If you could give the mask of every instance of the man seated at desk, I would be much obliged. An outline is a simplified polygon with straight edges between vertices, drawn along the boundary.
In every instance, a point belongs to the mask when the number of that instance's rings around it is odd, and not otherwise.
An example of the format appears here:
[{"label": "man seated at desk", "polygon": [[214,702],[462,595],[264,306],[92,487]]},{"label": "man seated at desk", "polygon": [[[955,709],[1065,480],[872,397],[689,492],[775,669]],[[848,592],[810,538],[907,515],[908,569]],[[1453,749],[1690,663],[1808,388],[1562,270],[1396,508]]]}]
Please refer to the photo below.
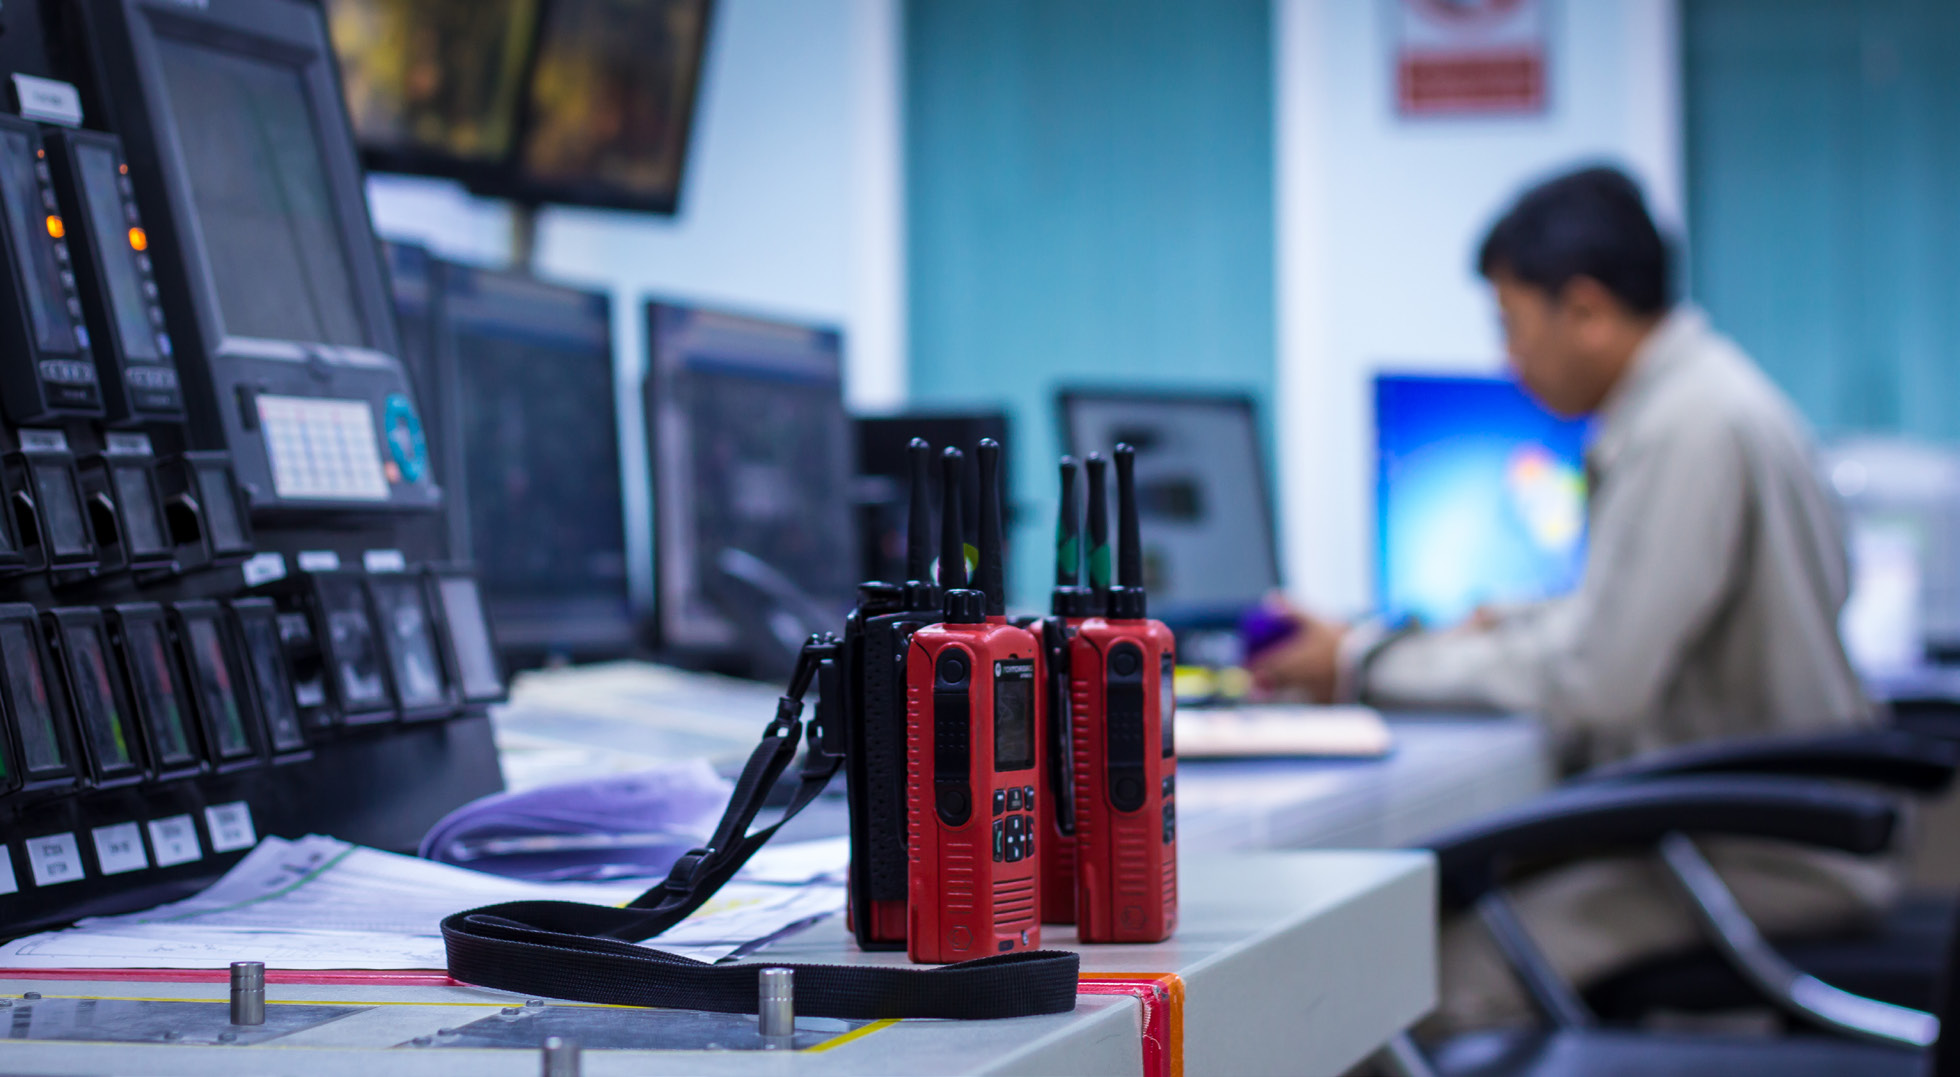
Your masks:
[{"label": "man seated at desk", "polygon": [[[1554,413],[1596,417],[1587,459],[1590,549],[1583,580],[1572,595],[1504,611],[1482,611],[1461,627],[1399,634],[1294,615],[1302,630],[1255,665],[1264,684],[1389,707],[1525,713],[1547,723],[1568,769],[1577,770],[1655,749],[1713,738],[1826,729],[1868,722],[1872,714],[1836,632],[1849,576],[1841,521],[1813,466],[1813,438],[1791,404],[1735,344],[1714,331],[1700,312],[1672,300],[1668,251],[1634,183],[1616,170],[1593,168],[1556,178],[1529,191],[1491,228],[1476,265],[1494,289],[1511,364],[1526,390]],[[1560,969],[1582,986],[1643,957],[1692,945],[1700,935],[1653,866],[1628,859],[1593,863],[1540,877],[1515,894],[1526,922]],[[1888,866],[1755,844],[1710,845],[1710,854],[1759,925],[1773,931],[1829,926],[1870,912],[1892,899],[1896,887]],[[1442,1017],[1460,1027],[1487,1025],[1523,1014],[1526,1005],[1482,933],[1459,925],[1444,931]]]}]

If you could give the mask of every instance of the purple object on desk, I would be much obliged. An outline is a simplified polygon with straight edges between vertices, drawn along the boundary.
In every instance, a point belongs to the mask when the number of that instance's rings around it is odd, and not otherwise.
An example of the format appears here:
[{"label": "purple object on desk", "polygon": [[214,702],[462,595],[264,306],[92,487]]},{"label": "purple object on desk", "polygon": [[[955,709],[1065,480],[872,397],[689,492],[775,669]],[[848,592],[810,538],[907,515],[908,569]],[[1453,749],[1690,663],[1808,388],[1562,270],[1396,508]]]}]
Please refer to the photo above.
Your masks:
[{"label": "purple object on desk", "polygon": [[1249,662],[1297,634],[1301,626],[1296,620],[1285,613],[1262,604],[1247,611],[1240,620],[1240,632],[1243,643],[1245,661]]}]

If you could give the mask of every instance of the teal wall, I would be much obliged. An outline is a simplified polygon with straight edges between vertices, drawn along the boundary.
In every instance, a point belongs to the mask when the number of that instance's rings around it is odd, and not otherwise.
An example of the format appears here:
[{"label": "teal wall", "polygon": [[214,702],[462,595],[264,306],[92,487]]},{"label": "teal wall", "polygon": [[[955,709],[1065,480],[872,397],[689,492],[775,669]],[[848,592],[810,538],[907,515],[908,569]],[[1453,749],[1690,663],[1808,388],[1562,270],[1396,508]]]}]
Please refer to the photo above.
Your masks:
[{"label": "teal wall", "polygon": [[1059,447],[1052,397],[1058,384],[1242,388],[1269,400],[1274,378],[1272,67],[1271,12],[1267,0],[909,0],[904,10],[910,393],[913,406],[995,404],[1009,407],[1017,516],[1009,578],[1017,603],[1046,605]]},{"label": "teal wall", "polygon": [[1960,437],[1960,4],[1937,0],[1684,0],[1687,154],[1692,290],[1720,326],[1743,344],[1825,432],[1882,431],[1945,439]]}]

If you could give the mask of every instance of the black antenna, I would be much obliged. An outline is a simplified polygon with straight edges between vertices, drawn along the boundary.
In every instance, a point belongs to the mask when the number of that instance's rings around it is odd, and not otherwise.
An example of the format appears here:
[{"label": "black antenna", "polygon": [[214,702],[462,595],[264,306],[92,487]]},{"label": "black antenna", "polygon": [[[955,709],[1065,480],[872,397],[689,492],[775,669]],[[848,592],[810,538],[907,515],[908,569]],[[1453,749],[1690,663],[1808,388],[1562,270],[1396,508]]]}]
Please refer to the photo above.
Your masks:
[{"label": "black antenna", "polygon": [[985,622],[985,598],[980,591],[968,589],[963,528],[960,506],[962,498],[961,482],[964,456],[957,448],[947,447],[942,454],[942,502],[939,579],[943,594],[943,617],[948,624],[976,624]]},{"label": "black antenna", "polygon": [[1000,468],[1001,446],[995,439],[983,438],[978,445],[979,491],[979,524],[978,551],[975,587],[986,595],[986,611],[989,616],[1002,616],[1005,612],[1002,519]]},{"label": "black antenna", "polygon": [[1061,493],[1056,526],[1056,572],[1051,613],[1061,617],[1079,617],[1091,615],[1087,608],[1088,594],[1080,585],[1082,546],[1080,531],[1081,506],[1077,491],[1076,480],[1079,465],[1074,457],[1064,455],[1060,462]]},{"label": "black antenna", "polygon": [[1146,617],[1140,538],[1140,528],[1135,486],[1135,449],[1127,444],[1117,444],[1114,455],[1117,477],[1117,507],[1119,542],[1118,584],[1110,593],[1109,616],[1113,619],[1136,620]]},{"label": "black antenna", "polygon": [[1086,518],[1088,574],[1094,612],[1098,614],[1106,612],[1107,594],[1111,581],[1111,571],[1105,474],[1107,462],[1099,453],[1090,453],[1086,460],[1087,500]]},{"label": "black antenna", "polygon": [[908,461],[910,482],[906,558],[907,605],[915,608],[923,604],[935,604],[938,600],[931,577],[931,526],[929,496],[930,444],[922,438],[912,438],[908,447]]}]

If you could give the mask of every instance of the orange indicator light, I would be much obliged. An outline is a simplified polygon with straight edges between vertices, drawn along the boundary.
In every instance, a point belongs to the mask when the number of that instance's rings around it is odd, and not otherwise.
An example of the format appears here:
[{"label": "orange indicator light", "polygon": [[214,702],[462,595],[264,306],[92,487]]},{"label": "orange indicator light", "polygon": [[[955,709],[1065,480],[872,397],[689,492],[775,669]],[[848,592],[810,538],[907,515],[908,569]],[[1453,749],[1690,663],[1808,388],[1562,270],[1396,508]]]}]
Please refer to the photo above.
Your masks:
[{"label": "orange indicator light", "polygon": [[140,252],[147,250],[147,236],[143,228],[133,227],[128,230],[128,241],[133,250]]},{"label": "orange indicator light", "polygon": [[46,220],[46,227],[50,236],[59,240],[65,236],[65,226],[62,218],[56,215],[47,215]]}]

